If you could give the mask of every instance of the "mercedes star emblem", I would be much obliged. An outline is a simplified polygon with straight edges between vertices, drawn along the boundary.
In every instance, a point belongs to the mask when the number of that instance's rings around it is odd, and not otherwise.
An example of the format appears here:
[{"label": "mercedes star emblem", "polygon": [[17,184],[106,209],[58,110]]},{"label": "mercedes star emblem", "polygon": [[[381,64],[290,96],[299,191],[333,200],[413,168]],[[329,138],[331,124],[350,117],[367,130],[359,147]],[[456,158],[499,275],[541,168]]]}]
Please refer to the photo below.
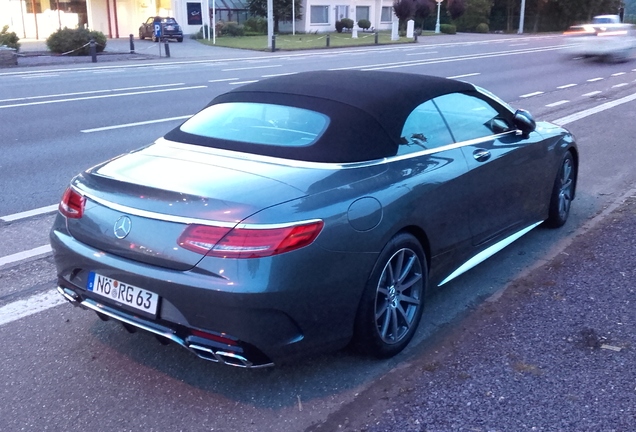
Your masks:
[{"label": "mercedes star emblem", "polygon": [[122,239],[126,237],[130,233],[131,229],[132,223],[131,219],[127,216],[122,216],[114,223],[114,234],[118,239]]}]

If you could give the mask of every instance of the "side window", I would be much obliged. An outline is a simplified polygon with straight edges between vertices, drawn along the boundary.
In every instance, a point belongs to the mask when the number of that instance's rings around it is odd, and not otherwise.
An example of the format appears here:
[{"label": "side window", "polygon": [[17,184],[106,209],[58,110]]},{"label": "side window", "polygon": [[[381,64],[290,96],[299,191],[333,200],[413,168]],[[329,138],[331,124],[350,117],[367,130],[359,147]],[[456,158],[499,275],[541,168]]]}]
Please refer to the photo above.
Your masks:
[{"label": "side window", "polygon": [[426,149],[430,149],[453,143],[452,137],[445,123],[438,110],[432,101],[427,101],[414,109],[408,117],[403,127],[401,135],[401,142],[398,151],[398,155],[406,154],[419,151]]},{"label": "side window", "polygon": [[446,120],[455,139],[458,142],[484,137],[505,132],[514,128],[509,117],[505,114],[500,112],[492,105],[486,101],[477,97],[471,95],[460,93],[452,93],[434,99],[435,103]]}]

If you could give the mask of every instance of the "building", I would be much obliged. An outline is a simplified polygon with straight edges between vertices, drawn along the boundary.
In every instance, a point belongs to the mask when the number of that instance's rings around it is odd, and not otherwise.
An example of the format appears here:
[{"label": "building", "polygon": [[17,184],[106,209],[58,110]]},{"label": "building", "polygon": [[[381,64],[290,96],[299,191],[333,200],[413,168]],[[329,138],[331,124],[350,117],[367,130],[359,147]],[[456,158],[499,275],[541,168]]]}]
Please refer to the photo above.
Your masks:
[{"label": "building", "polygon": [[[9,31],[14,31],[20,38],[45,39],[56,30],[65,27],[73,28],[82,26],[102,32],[109,38],[123,38],[131,34],[138,36],[139,26],[151,16],[173,16],[181,25],[185,34],[197,33],[205,21],[202,11],[215,5],[216,19],[241,22],[248,18],[247,0],[73,0],[0,0],[0,26],[9,25]],[[303,0],[302,19],[296,21],[296,31],[309,33],[335,31],[335,21],[345,18],[351,18],[356,22],[361,19],[368,19],[374,29],[390,29],[393,17],[392,0]],[[291,31],[291,16],[289,21],[280,24],[281,31]]]}]

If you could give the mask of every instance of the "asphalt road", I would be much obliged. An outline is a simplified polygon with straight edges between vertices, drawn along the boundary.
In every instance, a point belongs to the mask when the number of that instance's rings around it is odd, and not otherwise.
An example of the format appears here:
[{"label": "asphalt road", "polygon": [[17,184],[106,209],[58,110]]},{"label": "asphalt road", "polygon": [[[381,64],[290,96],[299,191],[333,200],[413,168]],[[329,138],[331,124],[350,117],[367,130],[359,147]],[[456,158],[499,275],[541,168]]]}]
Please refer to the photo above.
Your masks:
[{"label": "asphalt road", "polygon": [[[636,63],[608,64],[566,61],[560,53],[558,37],[522,38],[493,36],[493,40],[466,40],[376,49],[339,50],[286,54],[236,54],[222,58],[158,60],[145,64],[124,62],[111,65],[41,67],[0,71],[0,217],[55,204],[72,175],[89,166],[149,142],[178,124],[176,118],[192,114],[214,96],[244,82],[276,74],[327,68],[384,69],[458,77],[488,88],[515,106],[527,108],[538,118],[561,121],[577,135],[582,157],[579,190],[568,225],[559,231],[537,229],[486,262],[451,283],[430,300],[412,348],[392,360],[377,362],[343,351],[284,368],[258,371],[239,370],[206,363],[173,346],[161,347],[147,334],[128,335],[119,325],[99,321],[95,315],[64,304],[22,318],[1,321],[7,309],[34,295],[42,305],[51,305],[45,294],[54,286],[54,270],[48,253],[28,253],[46,245],[51,213],[0,221],[0,338],[0,375],[0,430],[189,430],[296,431],[323,425],[322,430],[339,430],[341,425],[378,430],[428,430],[491,430],[612,430],[628,430],[616,419],[605,429],[594,429],[592,423],[579,423],[581,429],[541,421],[541,415],[528,416],[538,423],[519,424],[469,421],[471,410],[462,410],[466,393],[453,386],[439,400],[419,378],[427,368],[441,371],[429,380],[444,388],[452,357],[467,363],[465,374],[496,379],[505,363],[482,362],[484,353],[500,359],[502,353],[447,348],[462,345],[488,315],[479,304],[512,285],[493,305],[503,321],[537,311],[531,296],[517,295],[513,286],[532,269],[563,268],[551,264],[563,261],[563,250],[578,264],[580,253],[565,249],[576,236],[586,233],[588,222],[609,220],[605,210],[619,204],[636,183],[634,135],[636,127],[633,98]],[[617,355],[630,355],[630,338],[607,337],[614,329],[584,318],[574,304],[558,303],[560,315],[581,314],[570,335],[576,341],[583,325],[623,348]],[[566,369],[572,365],[553,355],[549,365],[521,350],[522,355],[507,362],[525,380],[537,367]],[[614,272],[598,272],[599,265],[568,266],[580,271],[571,275],[598,282],[565,295],[585,303],[578,291],[602,290]],[[615,255],[604,252],[602,256],[633,270],[633,230],[608,238],[607,246],[632,238],[631,249]],[[521,395],[504,415],[512,418],[533,400],[527,388],[509,385],[505,394],[489,389],[497,398],[514,393]],[[615,386],[616,394],[595,406],[598,411],[633,402],[633,394],[625,386]],[[384,396],[381,385],[396,377],[413,381],[408,394]],[[485,348],[494,349],[511,329],[495,326],[481,336]],[[551,335],[563,327],[563,322],[541,319],[526,330]],[[628,316],[621,323],[633,333],[633,310],[621,308],[630,299],[628,290],[611,305]],[[571,409],[565,388],[553,387],[555,412]],[[384,414],[400,397],[409,398],[408,410]],[[521,341],[531,340],[539,353],[551,349],[540,336],[530,340],[524,332]],[[434,418],[456,419],[451,423],[425,423],[434,410]],[[540,279],[527,290],[544,295]],[[522,334],[524,320],[516,321],[515,331]],[[470,361],[483,368],[471,374]],[[372,397],[379,405],[364,403],[365,397]],[[515,346],[499,347],[515,354]],[[611,352],[600,347],[594,354]],[[635,382],[625,371],[626,382]]]}]

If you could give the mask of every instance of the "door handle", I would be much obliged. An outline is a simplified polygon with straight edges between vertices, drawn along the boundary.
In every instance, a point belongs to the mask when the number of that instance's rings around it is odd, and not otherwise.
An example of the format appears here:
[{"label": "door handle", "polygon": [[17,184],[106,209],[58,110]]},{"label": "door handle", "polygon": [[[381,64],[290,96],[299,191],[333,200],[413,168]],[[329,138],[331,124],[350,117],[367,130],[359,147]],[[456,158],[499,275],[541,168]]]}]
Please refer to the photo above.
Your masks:
[{"label": "door handle", "polygon": [[490,157],[491,155],[490,151],[483,149],[478,149],[473,152],[473,156],[475,160],[479,162],[483,162],[487,161]]}]

